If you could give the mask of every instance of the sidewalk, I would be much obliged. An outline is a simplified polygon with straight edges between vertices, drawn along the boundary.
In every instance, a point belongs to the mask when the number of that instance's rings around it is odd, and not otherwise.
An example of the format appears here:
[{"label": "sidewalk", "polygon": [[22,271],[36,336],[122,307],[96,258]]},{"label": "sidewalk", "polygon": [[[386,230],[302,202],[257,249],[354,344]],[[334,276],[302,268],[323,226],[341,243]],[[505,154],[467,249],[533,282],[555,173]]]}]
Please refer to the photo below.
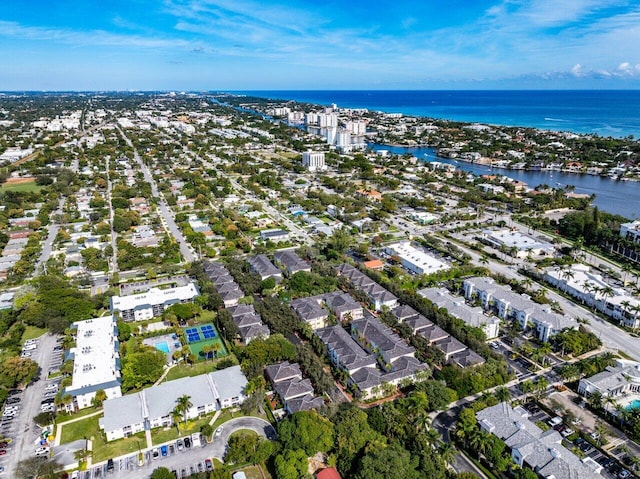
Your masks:
[{"label": "sidewalk", "polygon": [[102,409],[90,414],[74,418],[64,422],[56,424],[56,428],[54,436],[55,438],[54,442],[54,446],[60,446],[61,431],[63,426],[72,423],[80,421],[103,413]]}]

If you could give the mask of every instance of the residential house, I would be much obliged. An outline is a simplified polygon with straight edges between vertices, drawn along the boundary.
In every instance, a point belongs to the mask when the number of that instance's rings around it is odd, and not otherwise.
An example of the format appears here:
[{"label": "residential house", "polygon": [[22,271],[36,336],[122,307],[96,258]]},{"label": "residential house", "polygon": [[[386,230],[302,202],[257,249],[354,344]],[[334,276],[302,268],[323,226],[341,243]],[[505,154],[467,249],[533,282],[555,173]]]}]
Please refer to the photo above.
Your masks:
[{"label": "residential house", "polygon": [[292,250],[277,251],[274,256],[275,262],[285,269],[287,275],[290,276],[300,271],[311,272],[311,266],[308,262],[303,260]]},{"label": "residential house", "polygon": [[301,298],[290,301],[291,307],[302,321],[306,322],[314,330],[326,326],[329,314],[321,305],[322,300],[322,296],[317,296],[313,297]]},{"label": "residential house", "polygon": [[260,276],[261,280],[264,280],[273,277],[278,284],[282,279],[282,272],[269,260],[267,256],[263,254],[259,254],[248,258],[247,261],[250,265],[252,270],[253,271]]},{"label": "residential house", "polygon": [[494,406],[483,409],[476,414],[481,430],[494,435],[504,441],[511,454],[512,461],[522,467],[529,467],[540,476],[547,479],[601,479],[601,476],[593,471],[575,455],[563,446],[561,435],[553,429],[544,431],[528,418],[528,413],[521,407],[514,408],[505,401]]}]

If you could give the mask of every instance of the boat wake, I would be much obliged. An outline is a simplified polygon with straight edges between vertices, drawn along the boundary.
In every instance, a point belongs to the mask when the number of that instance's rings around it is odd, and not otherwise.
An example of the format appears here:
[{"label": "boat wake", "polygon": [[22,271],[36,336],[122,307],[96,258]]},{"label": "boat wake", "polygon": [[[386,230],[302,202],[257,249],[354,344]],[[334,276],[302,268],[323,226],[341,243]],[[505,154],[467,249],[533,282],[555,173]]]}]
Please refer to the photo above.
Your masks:
[{"label": "boat wake", "polygon": [[546,121],[563,122],[570,122],[570,120],[554,118],[550,117],[545,117],[544,120]]}]

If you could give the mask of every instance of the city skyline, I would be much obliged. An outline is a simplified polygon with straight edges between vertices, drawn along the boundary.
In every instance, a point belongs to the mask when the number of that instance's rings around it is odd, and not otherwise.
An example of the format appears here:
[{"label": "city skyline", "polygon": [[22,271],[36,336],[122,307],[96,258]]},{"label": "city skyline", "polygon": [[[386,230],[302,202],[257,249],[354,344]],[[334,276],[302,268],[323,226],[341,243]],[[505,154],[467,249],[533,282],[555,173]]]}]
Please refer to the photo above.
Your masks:
[{"label": "city skyline", "polygon": [[635,2],[579,0],[549,3],[542,1],[493,1],[475,0],[443,8],[431,0],[417,4],[406,2],[284,2],[167,0],[157,3],[147,0],[115,1],[106,6],[85,2],[36,2],[6,6],[0,16],[0,54],[7,66],[0,75],[0,90],[257,90],[280,89],[574,89],[640,88],[640,7]]}]

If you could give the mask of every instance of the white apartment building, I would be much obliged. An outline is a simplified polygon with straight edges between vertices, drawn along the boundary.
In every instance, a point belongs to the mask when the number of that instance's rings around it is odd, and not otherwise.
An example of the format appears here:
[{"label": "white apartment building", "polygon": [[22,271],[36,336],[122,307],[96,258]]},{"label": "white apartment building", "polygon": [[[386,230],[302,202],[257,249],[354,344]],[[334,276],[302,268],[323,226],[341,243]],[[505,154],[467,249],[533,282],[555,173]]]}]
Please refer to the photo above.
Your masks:
[{"label": "white apartment building", "polygon": [[578,325],[575,319],[552,312],[549,306],[537,304],[526,295],[517,294],[507,286],[496,284],[493,279],[484,277],[476,277],[463,281],[464,297],[469,300],[477,298],[484,310],[493,312],[500,318],[518,321],[523,330],[533,330],[540,341],[547,342],[549,338],[566,328],[576,329]]},{"label": "white apartment building", "polygon": [[632,395],[640,394],[640,363],[626,360],[618,360],[615,366],[610,366],[604,371],[587,378],[582,378],[579,383],[578,388],[578,393],[585,396],[589,396],[596,392],[600,393],[604,398],[609,397],[618,397],[622,399],[621,403],[626,402],[622,397]]},{"label": "white apartment building", "polygon": [[620,236],[628,239],[634,242],[640,242],[640,219],[632,222],[626,223],[620,225]]},{"label": "white apartment building", "polygon": [[325,152],[320,152],[307,151],[302,154],[302,165],[310,171],[326,170],[325,157]]},{"label": "white apartment building", "polygon": [[401,261],[402,266],[409,271],[416,274],[430,274],[451,268],[447,263],[429,254],[425,251],[415,247],[408,241],[401,242],[392,244],[386,247],[386,253],[393,256],[397,256]]},{"label": "white apartment building", "polygon": [[111,313],[119,312],[125,321],[140,321],[150,319],[161,315],[164,310],[173,304],[178,303],[184,303],[193,301],[195,297],[199,296],[199,292],[195,284],[192,282],[187,285],[166,289],[151,288],[148,292],[125,296],[113,296],[111,299]]},{"label": "white apartment building", "polygon": [[588,266],[580,264],[573,264],[570,269],[565,270],[553,268],[546,270],[544,279],[551,284],[582,302],[595,308],[630,328],[640,328],[640,299],[634,296],[624,288],[612,286],[604,280],[601,275],[592,272]]},{"label": "white apartment building", "polygon": [[139,392],[104,401],[104,415],[99,421],[100,428],[104,430],[108,441],[124,438],[143,431],[159,427],[170,427],[174,422],[171,413],[176,407],[178,398],[185,394],[190,397],[191,406],[185,413],[187,419],[194,419],[218,410],[242,404],[246,398],[244,391],[248,381],[238,365],[198,376],[178,379],[147,388]]},{"label": "white apartment building", "polygon": [[116,398],[121,396],[120,361],[116,322],[115,316],[111,315],[73,323],[72,328],[76,330],[76,346],[69,351],[67,358],[74,361],[74,367],[71,385],[65,388],[63,394],[72,396],[73,401],[68,407],[69,411],[90,407],[97,391],[104,390],[108,398]]},{"label": "white apartment building", "polygon": [[466,304],[463,298],[454,296],[445,288],[426,288],[418,291],[419,295],[426,298],[440,308],[445,308],[451,316],[460,319],[469,325],[480,329],[484,332],[487,339],[492,339],[498,337],[500,321],[497,317],[484,314],[482,309],[478,307],[472,307]]},{"label": "white apartment building", "polygon": [[366,132],[367,126],[366,122],[362,121],[348,121],[346,124],[346,129],[350,131],[353,135],[360,136],[365,134]]}]

